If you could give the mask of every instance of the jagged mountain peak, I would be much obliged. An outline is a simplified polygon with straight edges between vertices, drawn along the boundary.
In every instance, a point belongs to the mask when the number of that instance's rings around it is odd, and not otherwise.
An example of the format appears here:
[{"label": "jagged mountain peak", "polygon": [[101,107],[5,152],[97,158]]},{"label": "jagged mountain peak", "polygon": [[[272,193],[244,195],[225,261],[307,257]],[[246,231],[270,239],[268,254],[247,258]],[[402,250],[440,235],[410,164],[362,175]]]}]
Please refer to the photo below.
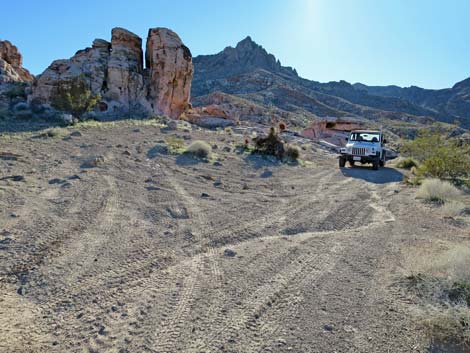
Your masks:
[{"label": "jagged mountain peak", "polygon": [[282,66],[279,60],[273,55],[267,52],[262,46],[258,44],[249,36],[237,43],[235,47],[230,46],[225,48],[223,51],[213,55],[201,55],[194,58],[193,62],[198,69],[195,71],[195,75],[203,75],[205,79],[228,77],[255,71],[259,69],[266,70],[273,73],[291,76],[297,76],[297,72],[292,68]]}]

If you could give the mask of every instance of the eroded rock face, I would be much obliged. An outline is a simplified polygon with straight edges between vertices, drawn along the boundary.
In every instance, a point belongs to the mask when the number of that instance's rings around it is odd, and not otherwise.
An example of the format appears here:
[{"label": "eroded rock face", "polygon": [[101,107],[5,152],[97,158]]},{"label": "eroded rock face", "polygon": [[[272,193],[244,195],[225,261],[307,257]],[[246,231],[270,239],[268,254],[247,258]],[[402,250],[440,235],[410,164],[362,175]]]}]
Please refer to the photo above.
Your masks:
[{"label": "eroded rock face", "polygon": [[22,67],[22,56],[19,51],[18,48],[8,41],[0,41],[0,83],[28,82],[33,81],[33,76],[27,70]]},{"label": "eroded rock face", "polygon": [[98,106],[103,113],[119,115],[124,113],[143,114],[155,113],[167,115],[173,118],[178,118],[189,106],[189,99],[193,70],[191,54],[188,48],[183,45],[179,37],[170,30],[162,28],[150,29],[147,41],[146,69],[144,71],[143,62],[142,39],[133,33],[123,28],[113,28],[111,42],[101,39],[95,39],[91,48],[78,51],[72,58],[65,60],[55,60],[37,79],[32,86],[32,94],[27,98],[30,102],[34,100],[49,106],[63,83],[81,76],[87,83],[91,91],[95,94],[101,94],[103,99]]},{"label": "eroded rock face", "polygon": [[106,91],[106,97],[119,102],[126,107],[131,107],[132,105],[142,103],[144,96],[143,56],[142,45],[142,39],[136,35],[122,28],[115,28],[112,30],[111,51],[107,64],[107,76],[103,85],[103,91]]},{"label": "eroded rock face", "polygon": [[193,73],[192,56],[190,51],[182,42],[178,35],[174,32],[165,28],[155,28],[149,30],[146,47],[146,66],[149,71],[148,99],[153,109],[171,117],[176,118],[180,116],[184,111],[190,107],[189,100]]}]

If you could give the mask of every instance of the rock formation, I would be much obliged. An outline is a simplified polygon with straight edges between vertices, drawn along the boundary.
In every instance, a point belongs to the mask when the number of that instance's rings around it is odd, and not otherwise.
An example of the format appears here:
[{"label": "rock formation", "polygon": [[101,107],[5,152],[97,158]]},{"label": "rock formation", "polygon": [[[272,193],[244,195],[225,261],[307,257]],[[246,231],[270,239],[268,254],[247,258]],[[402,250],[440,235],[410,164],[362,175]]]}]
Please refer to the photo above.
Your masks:
[{"label": "rock formation", "polygon": [[95,39],[92,47],[77,52],[72,58],[65,60],[55,60],[37,79],[33,85],[29,101],[49,105],[58,91],[61,85],[74,78],[81,77],[86,81],[91,91],[95,94],[99,93],[102,97],[99,107],[103,114],[122,116],[123,114],[146,115],[153,113],[167,115],[173,118],[178,118],[189,106],[189,99],[193,70],[191,53],[188,48],[184,46],[179,37],[169,29],[161,28],[150,29],[147,41],[146,68],[143,67],[142,39],[128,30],[121,28],[113,28],[111,42],[101,39]]},{"label": "rock formation", "polygon": [[177,117],[190,106],[189,99],[193,74],[192,56],[190,51],[182,42],[176,33],[170,30],[162,28],[149,29],[146,47],[146,66],[149,71],[149,91],[148,98],[152,108],[157,107],[163,114],[173,117]]},{"label": "rock formation", "polygon": [[19,51],[18,48],[8,41],[0,41],[0,83],[29,82],[33,80],[33,76],[27,70],[22,67],[22,56]]}]

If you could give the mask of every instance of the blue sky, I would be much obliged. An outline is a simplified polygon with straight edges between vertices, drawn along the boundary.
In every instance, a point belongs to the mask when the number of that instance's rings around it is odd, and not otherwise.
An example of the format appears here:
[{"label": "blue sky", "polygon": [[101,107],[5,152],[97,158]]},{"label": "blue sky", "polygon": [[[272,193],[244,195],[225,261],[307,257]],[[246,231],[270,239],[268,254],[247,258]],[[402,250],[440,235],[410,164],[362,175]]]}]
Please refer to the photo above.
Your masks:
[{"label": "blue sky", "polygon": [[216,53],[229,45],[233,46],[248,35],[280,59],[283,65],[295,67],[301,76],[323,82],[343,79],[351,83],[358,82],[373,85],[396,84],[402,86],[416,85],[428,88],[445,88],[470,76],[470,0],[289,0],[189,1],[185,0],[171,1],[78,0],[74,1],[60,0],[3,0],[1,6],[3,15],[0,24],[0,39],[8,39],[19,47],[24,57],[24,64],[33,74],[39,74],[55,59],[71,57],[77,50],[90,46],[94,38],[110,39],[110,31],[115,26],[125,27],[145,39],[149,27],[169,27],[177,32],[194,55]]}]

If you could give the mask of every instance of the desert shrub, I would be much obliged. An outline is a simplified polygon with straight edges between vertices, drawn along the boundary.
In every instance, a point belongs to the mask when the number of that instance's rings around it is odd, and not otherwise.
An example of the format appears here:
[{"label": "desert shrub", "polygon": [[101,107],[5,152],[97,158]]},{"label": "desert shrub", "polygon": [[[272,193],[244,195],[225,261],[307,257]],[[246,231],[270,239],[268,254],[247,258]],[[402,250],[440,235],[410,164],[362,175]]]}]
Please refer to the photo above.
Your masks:
[{"label": "desert shrub", "polygon": [[51,128],[46,130],[41,134],[40,135],[41,137],[50,138],[58,138],[67,135],[68,131],[67,129],[63,128]]},{"label": "desert shrub", "polygon": [[4,95],[10,99],[11,100],[18,98],[26,99],[26,90],[27,84],[23,83],[14,83],[10,88],[4,92]]},{"label": "desert shrub", "polygon": [[186,152],[192,154],[197,157],[200,158],[206,158],[210,157],[212,150],[211,146],[207,143],[205,141],[197,140],[193,142],[187,147]]},{"label": "desert shrub", "polygon": [[460,141],[456,139],[448,138],[437,133],[425,132],[419,135],[415,140],[405,143],[402,149],[402,153],[416,159],[420,165],[418,170],[421,175],[435,178],[446,179],[456,179],[470,175],[470,142]]},{"label": "desert shrub", "polygon": [[446,202],[442,208],[442,211],[445,216],[450,217],[456,217],[462,215],[466,208],[465,204],[462,202],[453,200],[453,201]]},{"label": "desert shrub", "polygon": [[0,107],[0,118],[7,118],[10,114],[9,109],[6,107]]},{"label": "desert shrub", "polygon": [[413,256],[412,272],[419,274],[408,277],[409,288],[415,291],[420,299],[420,305],[417,309],[418,316],[433,337],[443,340],[449,339],[466,344],[470,344],[470,271],[470,248],[469,244],[459,244],[440,254],[431,256]]},{"label": "desert shrub", "polygon": [[284,157],[285,151],[284,144],[278,135],[273,127],[271,127],[269,132],[267,136],[263,137],[257,137],[253,140],[255,145],[254,153],[258,153],[262,154],[271,155],[281,159]]},{"label": "desert shrub", "polygon": [[423,181],[416,194],[418,198],[421,198],[428,201],[443,203],[454,200],[460,195],[460,191],[454,186],[450,183],[446,181],[442,181],[438,179],[427,179]]},{"label": "desert shrub", "polygon": [[233,134],[233,131],[231,127],[226,127],[224,130],[224,131],[226,134],[231,135]]},{"label": "desert shrub", "polygon": [[29,107],[27,103],[23,102],[20,102],[16,104],[13,109],[15,112],[24,111],[29,109]]},{"label": "desert shrub", "polygon": [[296,161],[300,156],[300,151],[298,147],[294,146],[288,146],[286,150],[285,155],[289,160]]},{"label": "desert shrub", "polygon": [[166,141],[168,147],[168,151],[173,154],[178,154],[183,152],[184,144],[184,140],[181,138],[175,137],[174,136],[167,138]]},{"label": "desert shrub", "polygon": [[83,77],[82,76],[63,82],[59,85],[57,94],[52,98],[52,106],[57,110],[69,113],[80,119],[84,113],[88,112],[95,108],[95,107],[101,99],[101,95],[92,93]]},{"label": "desert shrub", "polygon": [[415,168],[418,167],[418,162],[414,159],[410,157],[406,158],[404,158],[398,161],[396,165],[398,168],[409,169]]}]

